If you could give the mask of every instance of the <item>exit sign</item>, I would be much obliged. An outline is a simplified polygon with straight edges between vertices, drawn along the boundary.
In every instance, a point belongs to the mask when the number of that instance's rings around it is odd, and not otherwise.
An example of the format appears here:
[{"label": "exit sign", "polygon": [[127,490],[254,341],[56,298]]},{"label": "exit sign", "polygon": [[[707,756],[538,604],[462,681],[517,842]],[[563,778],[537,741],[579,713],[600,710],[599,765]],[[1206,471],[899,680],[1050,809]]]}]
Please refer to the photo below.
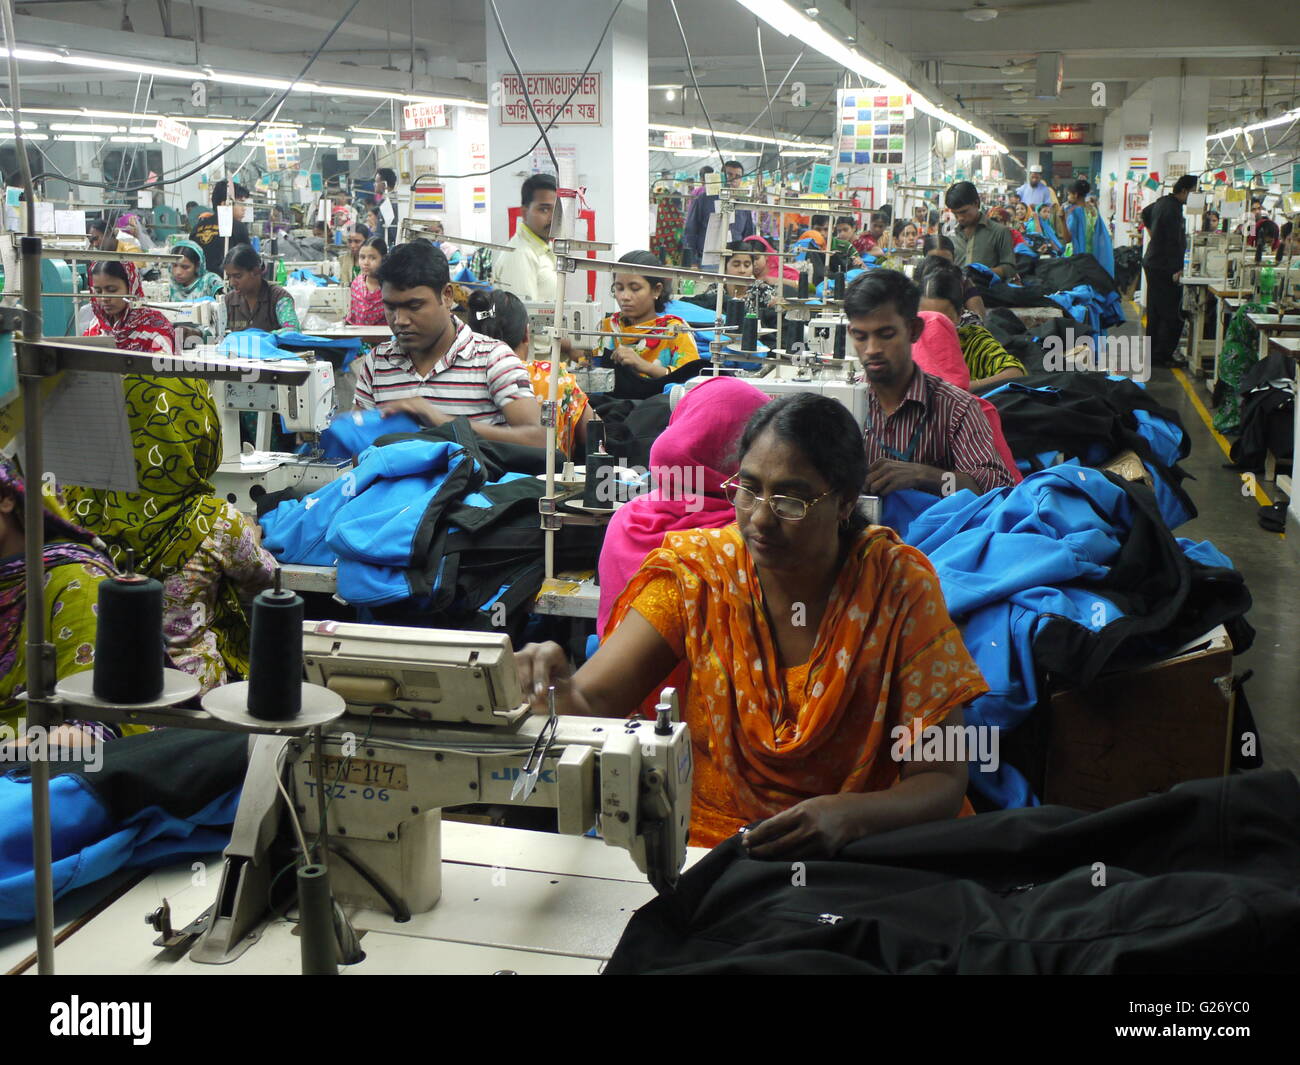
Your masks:
[{"label": "exit sign", "polygon": [[1060,125],[1054,124],[1049,127],[1047,142],[1058,144],[1084,143],[1088,126],[1083,125],[1067,124]]}]

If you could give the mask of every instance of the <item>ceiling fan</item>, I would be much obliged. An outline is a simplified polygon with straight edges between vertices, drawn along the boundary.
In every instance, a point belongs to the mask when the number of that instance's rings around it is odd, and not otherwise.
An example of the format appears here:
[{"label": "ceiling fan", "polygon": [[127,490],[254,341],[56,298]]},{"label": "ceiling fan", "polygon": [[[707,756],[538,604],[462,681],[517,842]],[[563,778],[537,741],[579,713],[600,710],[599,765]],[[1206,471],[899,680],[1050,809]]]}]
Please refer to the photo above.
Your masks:
[{"label": "ceiling fan", "polygon": [[963,9],[916,5],[901,7],[884,6],[881,10],[898,10],[940,12],[948,14],[960,14],[972,22],[987,22],[1004,15],[1052,10],[1068,6],[1081,6],[1089,0],[1039,0],[1035,2],[1019,4],[999,4],[995,6],[982,0],[976,0],[971,6]]}]

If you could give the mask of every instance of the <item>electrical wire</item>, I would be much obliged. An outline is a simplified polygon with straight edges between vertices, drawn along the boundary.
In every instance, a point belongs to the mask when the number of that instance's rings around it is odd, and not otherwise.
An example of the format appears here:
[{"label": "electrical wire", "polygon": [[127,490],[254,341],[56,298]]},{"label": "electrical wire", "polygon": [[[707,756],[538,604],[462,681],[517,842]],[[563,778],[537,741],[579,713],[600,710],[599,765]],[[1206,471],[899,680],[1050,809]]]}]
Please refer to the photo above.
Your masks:
[{"label": "electrical wire", "polygon": [[[128,194],[155,185],[161,186],[178,183],[206,169],[240,144],[269,119],[255,116],[248,126],[228,145],[224,145],[209,157],[201,158],[196,164],[172,177],[165,173],[157,175],[156,181],[146,181],[133,186],[70,178],[56,167],[52,172],[42,172],[34,180],[53,177],[75,186],[98,188],[121,194]],[[273,109],[277,113],[294,88],[305,76],[329,42],[360,4],[362,0],[351,0],[351,2],[307,60],[299,74],[277,95],[267,100],[258,110],[263,114]],[[12,53],[10,57],[12,91],[16,96],[18,89]],[[0,9],[8,11],[12,0],[0,0]],[[21,140],[21,133],[16,129],[15,138]],[[34,204],[31,210],[34,225]]]},{"label": "electrical wire", "polygon": [[[608,33],[613,20],[625,0],[617,0],[607,20],[580,77],[576,79],[574,87],[558,109],[556,115],[546,124],[546,131],[550,131],[565,107],[570,102],[580,86],[582,79],[590,70]],[[429,177],[439,180],[456,180],[483,177],[503,169],[529,156],[543,140],[540,135],[528,149],[517,156],[487,170],[460,174],[443,174],[427,173],[418,175],[411,181],[412,187]]]},{"label": "electrical wire", "polygon": [[531,117],[539,130],[549,156],[558,176],[560,168],[546,129],[541,123],[536,111],[531,94],[527,90],[526,81],[507,36],[495,0],[488,1],[504,47],[519,80],[521,89]]},{"label": "electrical wire", "polygon": [[684,49],[687,65],[700,107],[709,129],[714,148],[719,158],[720,165],[726,160],[721,150],[716,133],[706,107],[695,72],[693,60],[687,39],[677,6],[676,0],[669,0],[674,17]]}]

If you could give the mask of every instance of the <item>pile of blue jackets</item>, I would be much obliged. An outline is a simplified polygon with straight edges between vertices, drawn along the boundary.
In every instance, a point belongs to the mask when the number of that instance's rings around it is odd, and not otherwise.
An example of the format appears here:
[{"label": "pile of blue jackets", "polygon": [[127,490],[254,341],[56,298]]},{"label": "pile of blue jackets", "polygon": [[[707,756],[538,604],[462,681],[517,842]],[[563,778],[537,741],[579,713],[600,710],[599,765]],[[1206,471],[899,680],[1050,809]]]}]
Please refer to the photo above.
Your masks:
[{"label": "pile of blue jackets", "polygon": [[[896,492],[884,498],[883,522],[928,556],[939,575],[947,605],[990,689],[967,709],[966,722],[1014,730],[1036,709],[1044,675],[1067,685],[1087,685],[1105,669],[1165,653],[1221,623],[1244,616],[1250,597],[1229,559],[1210,544],[1174,538],[1165,525],[1150,489],[1081,465],[1067,463],[1029,475],[1021,484],[979,495],[964,490],[942,498],[915,491]],[[1039,802],[1025,776],[1004,760],[996,772],[971,771],[972,786],[998,807],[1034,805]]]}]

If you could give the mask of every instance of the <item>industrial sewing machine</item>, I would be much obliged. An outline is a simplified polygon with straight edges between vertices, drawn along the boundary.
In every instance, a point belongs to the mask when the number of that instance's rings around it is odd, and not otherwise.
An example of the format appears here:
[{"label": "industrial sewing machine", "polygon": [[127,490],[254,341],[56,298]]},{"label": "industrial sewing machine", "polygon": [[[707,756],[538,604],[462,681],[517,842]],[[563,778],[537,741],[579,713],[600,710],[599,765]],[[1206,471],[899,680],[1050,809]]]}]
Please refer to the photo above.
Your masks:
[{"label": "industrial sewing machine", "polygon": [[[869,384],[858,379],[859,362],[851,356],[839,363],[829,361],[820,353],[811,350],[787,356],[788,362],[770,362],[759,376],[741,372],[734,375],[773,397],[795,392],[812,392],[833,398],[846,407],[861,426],[866,420],[868,408]],[[685,389],[689,390],[709,380],[712,376],[706,374],[685,381]]]},{"label": "industrial sewing machine", "polygon": [[[285,431],[303,434],[310,442],[328,427],[336,411],[334,367],[327,361],[317,359],[309,352],[302,356],[311,365],[312,373],[302,385],[259,384],[256,380],[215,382],[212,387],[221,422],[223,454],[221,464],[212,479],[218,497],[224,497],[245,514],[255,514],[257,500],[264,494],[294,487],[310,492],[334,481],[349,465],[344,461],[329,461],[310,454],[271,451],[271,415],[280,414]],[[252,452],[241,451],[239,417],[241,411],[257,411],[257,428]],[[196,355],[204,351],[215,352],[216,348],[196,349]]]},{"label": "industrial sewing machine", "polygon": [[[564,326],[567,333],[584,333],[598,330],[604,314],[598,302],[566,302],[564,309]],[[549,339],[555,326],[555,308],[554,303],[523,301],[529,317],[530,327],[534,336],[543,336]],[[578,340],[579,346],[591,346],[586,339]]]},{"label": "industrial sewing machine", "polygon": [[267,735],[255,739],[216,900],[190,958],[216,964],[232,961],[257,940],[269,907],[276,873],[283,867],[294,840],[276,782],[280,777],[308,837],[321,833],[323,805],[331,887],[336,901],[346,907],[419,915],[434,908],[441,895],[441,809],[460,804],[520,804],[555,809],[558,832],[578,836],[597,826],[607,845],[624,849],[657,890],[671,890],[686,859],[693,769],[688,727],[675,720],[675,696],[666,688],[656,721],[533,716],[524,704],[508,637],[439,630],[311,621],[303,623],[306,678],[343,696],[348,710],[323,736],[323,764],[318,764],[311,743]]}]

